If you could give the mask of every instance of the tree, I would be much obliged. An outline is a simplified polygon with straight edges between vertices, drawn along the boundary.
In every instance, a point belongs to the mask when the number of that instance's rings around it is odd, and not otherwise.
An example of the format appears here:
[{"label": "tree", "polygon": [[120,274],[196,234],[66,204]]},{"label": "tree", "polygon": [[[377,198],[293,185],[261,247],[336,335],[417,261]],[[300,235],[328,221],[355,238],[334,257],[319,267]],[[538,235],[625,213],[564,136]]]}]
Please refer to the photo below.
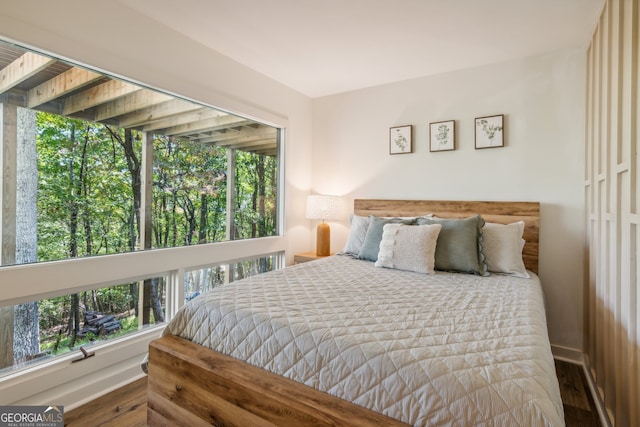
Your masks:
[{"label": "tree", "polygon": [[[36,139],[36,119],[35,111],[23,108],[17,108],[17,155],[16,210],[16,264],[37,262],[37,216],[37,187],[38,181]],[[14,306],[14,363],[19,363],[39,353],[40,349],[39,345],[38,310],[37,301]]]},{"label": "tree", "polygon": [[[133,197],[133,203],[129,218],[129,246],[132,251],[136,249],[136,242],[140,239],[141,221],[140,212],[142,195],[141,164],[141,145],[135,142],[140,140],[139,135],[135,135],[131,129],[115,129],[109,126],[104,126],[111,136],[111,140],[117,142],[123,150],[124,156],[129,174],[131,193]],[[143,297],[143,324],[151,324],[151,319],[150,314],[153,309],[155,321],[164,321],[164,314],[157,308],[161,306],[160,297],[158,293],[158,285],[154,280],[146,279],[143,285],[144,290]],[[137,283],[131,283],[130,286],[132,301],[137,301]],[[140,242],[140,246],[146,250],[145,242]],[[136,313],[138,309],[137,304],[135,304]]]},{"label": "tree", "polygon": [[[69,257],[74,258],[78,257],[78,219],[82,193],[83,181],[85,173],[88,138],[87,134],[85,134],[80,151],[78,166],[76,162],[77,155],[69,156],[69,162],[68,166],[70,187],[69,210]],[[80,303],[78,294],[71,294],[71,315],[69,319],[68,328],[72,337],[70,346],[73,347],[80,329],[80,320],[81,316]],[[70,149],[73,155],[78,151],[78,146],[76,136],[76,125],[72,122],[70,136]]]}]

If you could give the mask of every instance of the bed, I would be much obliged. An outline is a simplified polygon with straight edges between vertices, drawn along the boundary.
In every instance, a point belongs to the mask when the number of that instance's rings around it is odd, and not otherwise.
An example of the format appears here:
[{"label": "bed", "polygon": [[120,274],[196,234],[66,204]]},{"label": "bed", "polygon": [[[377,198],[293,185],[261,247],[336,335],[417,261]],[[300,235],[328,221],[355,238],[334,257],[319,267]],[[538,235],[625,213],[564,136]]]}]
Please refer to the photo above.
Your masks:
[{"label": "bed", "polygon": [[[353,243],[357,220],[370,220],[364,230],[384,222],[375,261],[344,254],[294,266],[223,286],[188,303],[168,325],[162,338],[150,343],[148,369],[148,425],[217,425],[221,426],[272,425],[462,425],[564,425],[563,410],[547,333],[542,290],[537,274],[539,203],[529,202],[475,202],[376,200],[354,200],[354,218],[346,249]],[[517,257],[525,269],[499,274],[479,270],[474,274],[435,270],[438,261],[443,265],[442,251],[433,254],[426,274],[420,261],[405,262],[410,256],[393,259],[405,236],[413,246],[418,235],[437,241],[425,251],[442,249],[453,230],[464,222],[467,231],[475,227],[486,232],[477,236],[479,264],[490,264],[480,249],[490,249],[496,231],[519,224]],[[363,252],[371,233],[362,232],[359,251]],[[453,262],[465,257],[456,253]],[[494,264],[492,270],[506,267]]]}]

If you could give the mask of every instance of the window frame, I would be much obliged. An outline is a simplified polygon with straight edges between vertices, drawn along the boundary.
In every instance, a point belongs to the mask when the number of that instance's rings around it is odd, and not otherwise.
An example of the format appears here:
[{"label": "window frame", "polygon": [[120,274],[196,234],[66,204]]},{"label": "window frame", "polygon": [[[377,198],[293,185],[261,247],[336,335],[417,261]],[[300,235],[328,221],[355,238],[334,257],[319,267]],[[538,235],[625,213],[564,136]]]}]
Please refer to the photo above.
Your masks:
[{"label": "window frame", "polygon": [[[170,248],[148,249],[116,254],[23,264],[0,266],[0,283],[16,283],[20,285],[3,288],[0,297],[0,307],[9,306],[162,276],[168,276],[166,310],[166,321],[170,320],[184,303],[184,272],[217,264],[230,264],[250,258],[278,255],[278,269],[285,266],[285,250],[287,246],[285,231],[285,143],[288,120],[269,111],[234,100],[235,110],[252,112],[246,114],[229,110],[150,86],[46,51],[24,46],[2,37],[2,41],[91,70],[152,90],[250,119],[276,128],[278,133],[277,154],[277,219],[275,236],[236,240]],[[164,324],[151,326],[123,337],[91,346],[96,356],[79,363],[71,363],[82,354],[79,349],[54,358],[17,368],[0,377],[0,400],[6,404],[32,404],[57,396],[56,403],[74,402],[72,407],[98,396],[115,384],[130,381],[143,374],[139,364],[147,349],[150,341],[160,336]],[[91,372],[106,380],[104,384],[97,383]]]}]

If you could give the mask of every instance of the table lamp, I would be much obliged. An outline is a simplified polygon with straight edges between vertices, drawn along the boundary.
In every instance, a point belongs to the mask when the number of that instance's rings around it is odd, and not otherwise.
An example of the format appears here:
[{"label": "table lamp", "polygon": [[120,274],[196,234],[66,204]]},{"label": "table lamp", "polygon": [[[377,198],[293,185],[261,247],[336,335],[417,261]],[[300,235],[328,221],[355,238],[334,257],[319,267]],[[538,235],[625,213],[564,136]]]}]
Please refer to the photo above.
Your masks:
[{"label": "table lamp", "polygon": [[330,255],[330,226],[324,221],[334,219],[339,219],[341,215],[341,201],[340,197],[327,195],[309,195],[307,198],[307,206],[306,217],[310,219],[319,219],[323,221],[317,225],[316,252],[316,256],[326,256]]}]

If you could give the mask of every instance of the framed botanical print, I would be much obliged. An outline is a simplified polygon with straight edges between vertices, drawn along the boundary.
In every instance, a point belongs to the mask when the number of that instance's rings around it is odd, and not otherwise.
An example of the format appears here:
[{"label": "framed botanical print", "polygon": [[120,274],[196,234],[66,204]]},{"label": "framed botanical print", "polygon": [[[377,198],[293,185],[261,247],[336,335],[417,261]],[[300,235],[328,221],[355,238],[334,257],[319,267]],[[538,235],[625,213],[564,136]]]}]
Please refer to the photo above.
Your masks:
[{"label": "framed botanical print", "polygon": [[454,119],[449,121],[444,121],[431,123],[429,124],[430,134],[430,152],[455,150],[455,123]]},{"label": "framed botanical print", "polygon": [[475,149],[502,147],[504,146],[504,115],[496,115],[492,116],[482,117],[475,119]]},{"label": "framed botanical print", "polygon": [[389,137],[389,154],[398,154],[413,153],[413,143],[412,139],[413,135],[413,125],[404,125],[406,126],[391,127]]}]

